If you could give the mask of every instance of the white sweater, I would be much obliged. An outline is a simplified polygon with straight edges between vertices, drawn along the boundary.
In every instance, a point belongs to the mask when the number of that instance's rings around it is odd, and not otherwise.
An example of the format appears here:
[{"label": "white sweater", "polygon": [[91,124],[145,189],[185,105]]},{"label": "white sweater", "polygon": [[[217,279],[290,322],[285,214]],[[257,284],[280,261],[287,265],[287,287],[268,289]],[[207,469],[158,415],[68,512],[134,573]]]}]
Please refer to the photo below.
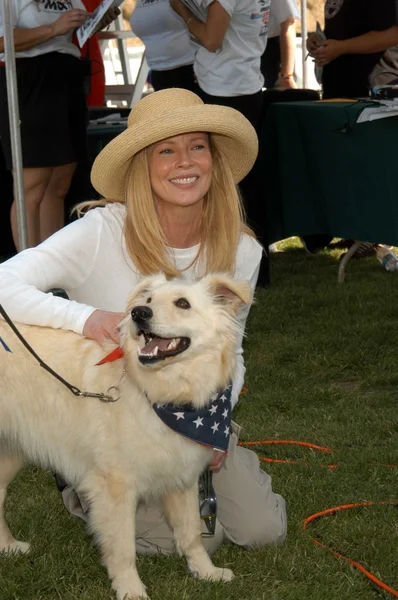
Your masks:
[{"label": "white sweater", "polygon": [[[119,312],[123,312],[129,295],[143,277],[132,262],[125,247],[123,230],[125,217],[125,206],[116,203],[89,211],[86,215],[58,232],[39,246],[22,252],[0,265],[0,303],[12,319],[20,323],[66,329],[81,334],[87,319],[97,309]],[[235,279],[249,280],[254,293],[261,258],[262,248],[254,239],[242,234],[237,253]],[[236,403],[243,384],[245,369],[243,360],[242,335],[237,341],[237,370],[234,382],[232,403]],[[198,246],[185,249],[170,249],[178,269],[183,269],[189,265],[197,254]],[[64,288],[71,301],[44,292],[55,287]],[[184,278],[194,278],[198,273],[199,265],[183,271]],[[244,326],[248,309],[240,316]]]}]

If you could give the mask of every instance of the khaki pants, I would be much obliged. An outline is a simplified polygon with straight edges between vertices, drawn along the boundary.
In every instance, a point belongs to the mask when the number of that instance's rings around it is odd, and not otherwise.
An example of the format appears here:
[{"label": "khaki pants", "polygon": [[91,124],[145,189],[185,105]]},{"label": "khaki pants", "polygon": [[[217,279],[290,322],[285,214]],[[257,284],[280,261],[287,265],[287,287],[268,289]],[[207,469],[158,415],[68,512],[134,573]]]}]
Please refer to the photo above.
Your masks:
[{"label": "khaki pants", "polygon": [[[217,498],[217,520],[215,536],[203,536],[204,546],[210,555],[214,554],[224,539],[246,548],[271,544],[283,544],[287,531],[286,505],[281,495],[273,493],[271,477],[260,468],[259,460],[255,452],[237,445],[240,428],[234,424],[234,432],[231,436],[227,458],[219,473],[213,474],[213,483]],[[137,511],[136,530],[136,545],[138,554],[168,554],[174,551],[173,535],[165,520],[162,510],[156,507],[140,505]],[[72,488],[68,485],[62,493],[65,506],[72,515],[87,520],[87,508]],[[201,527],[204,534],[207,530],[204,522]]]}]

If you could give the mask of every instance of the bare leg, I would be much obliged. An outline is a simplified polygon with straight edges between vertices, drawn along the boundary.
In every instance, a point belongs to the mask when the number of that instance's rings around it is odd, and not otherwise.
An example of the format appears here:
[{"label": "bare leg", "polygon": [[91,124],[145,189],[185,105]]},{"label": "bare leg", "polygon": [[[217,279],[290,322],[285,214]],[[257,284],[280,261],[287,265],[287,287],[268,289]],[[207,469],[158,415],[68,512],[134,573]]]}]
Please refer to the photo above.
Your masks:
[{"label": "bare leg", "polygon": [[198,493],[196,483],[194,487],[188,490],[175,492],[164,497],[163,501],[164,505],[165,514],[169,524],[174,533],[178,553],[185,555],[188,563],[188,567],[192,574],[200,579],[221,580],[230,581],[233,577],[233,572],[228,569],[218,568],[214,566],[202,543],[200,517],[198,503]]},{"label": "bare leg", "polygon": [[64,226],[64,201],[70,186],[71,182],[77,163],[71,163],[53,168],[51,177],[46,188],[40,207],[40,243]]},{"label": "bare leg", "polygon": [[[48,184],[51,178],[53,168],[24,168],[23,173],[25,197],[27,217],[28,243],[29,247],[36,246],[40,241],[40,206]],[[15,198],[11,208],[11,224],[14,243],[17,249],[20,250],[19,246],[19,242]]]},{"label": "bare leg", "polygon": [[93,476],[86,480],[80,491],[86,493],[90,505],[89,516],[89,525],[100,547],[103,562],[107,568],[109,577],[116,592],[117,600],[136,600],[149,598],[137,572],[136,565],[135,536],[135,517],[137,501],[133,493],[126,485],[122,478],[113,475],[107,477],[99,476]]},{"label": "bare leg", "polygon": [[8,486],[22,466],[22,460],[18,457],[3,453],[0,447],[0,552],[20,552],[24,553],[29,551],[30,545],[27,543],[15,540],[5,521],[4,512],[4,505]]}]

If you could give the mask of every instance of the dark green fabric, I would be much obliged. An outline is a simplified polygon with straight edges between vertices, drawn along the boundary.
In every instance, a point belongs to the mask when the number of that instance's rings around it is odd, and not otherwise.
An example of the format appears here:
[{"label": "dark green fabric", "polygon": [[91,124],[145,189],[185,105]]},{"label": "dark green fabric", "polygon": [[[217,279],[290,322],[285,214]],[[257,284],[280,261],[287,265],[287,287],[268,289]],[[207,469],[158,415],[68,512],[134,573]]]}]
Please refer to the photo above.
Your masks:
[{"label": "dark green fabric", "polygon": [[294,235],[327,234],[338,237],[398,245],[398,117],[391,117],[370,123],[356,124],[357,116],[370,103],[329,103],[295,102],[274,104],[269,109],[260,137],[260,155],[258,163],[262,172],[262,192],[267,211],[268,242],[271,243]]}]

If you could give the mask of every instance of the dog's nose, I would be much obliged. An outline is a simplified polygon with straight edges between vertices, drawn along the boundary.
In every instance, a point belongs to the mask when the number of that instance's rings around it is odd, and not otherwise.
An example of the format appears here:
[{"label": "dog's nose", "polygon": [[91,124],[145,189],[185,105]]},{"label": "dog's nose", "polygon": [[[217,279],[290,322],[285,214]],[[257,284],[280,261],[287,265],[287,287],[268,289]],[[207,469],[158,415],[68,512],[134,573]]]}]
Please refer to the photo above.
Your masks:
[{"label": "dog's nose", "polygon": [[147,306],[139,306],[134,308],[131,312],[131,316],[133,321],[137,323],[140,323],[148,321],[149,319],[153,317],[153,312],[151,308]]}]

